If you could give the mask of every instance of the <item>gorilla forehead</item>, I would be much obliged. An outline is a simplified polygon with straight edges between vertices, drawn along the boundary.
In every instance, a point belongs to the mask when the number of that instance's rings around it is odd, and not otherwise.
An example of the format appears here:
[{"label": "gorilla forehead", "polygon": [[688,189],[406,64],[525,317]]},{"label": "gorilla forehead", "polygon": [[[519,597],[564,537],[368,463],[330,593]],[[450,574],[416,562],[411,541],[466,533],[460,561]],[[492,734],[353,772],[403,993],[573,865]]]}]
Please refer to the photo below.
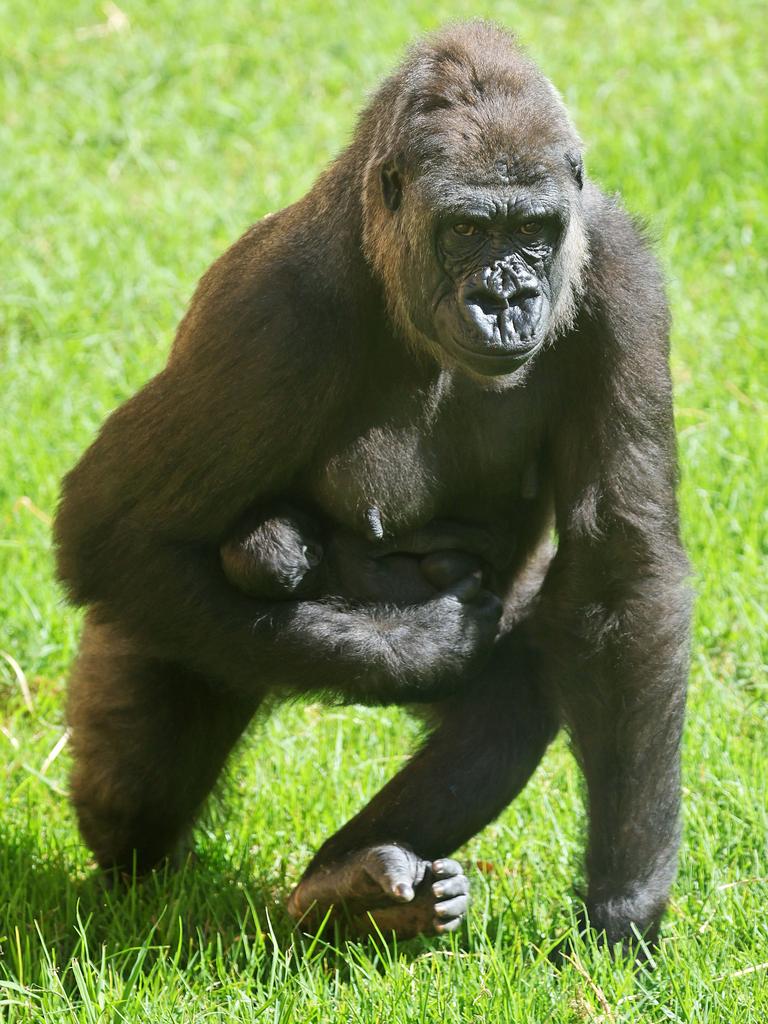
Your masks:
[{"label": "gorilla forehead", "polygon": [[437,164],[475,170],[482,167],[492,180],[530,181],[543,176],[550,170],[559,169],[565,152],[580,149],[580,141],[556,95],[542,97],[514,96],[488,98],[481,94],[475,103],[459,101],[446,106],[412,112],[402,125],[399,148],[408,166],[424,169]]},{"label": "gorilla forehead", "polygon": [[523,203],[543,209],[566,205],[572,175],[564,154],[569,151],[564,138],[554,142],[542,140],[532,145],[530,140],[519,140],[515,132],[504,132],[503,126],[496,124],[491,131],[475,135],[466,131],[451,131],[433,135],[430,143],[422,147],[410,167],[416,191],[432,209],[439,210],[445,207],[482,207],[494,203],[512,206]]},{"label": "gorilla forehead", "polygon": [[420,44],[395,80],[400,102],[394,119],[395,147],[406,170],[417,176],[436,174],[451,177],[492,188],[505,184],[534,186],[547,179],[565,177],[564,154],[580,150],[581,143],[557,91],[505,33],[486,24],[474,26],[468,37],[449,29]]}]

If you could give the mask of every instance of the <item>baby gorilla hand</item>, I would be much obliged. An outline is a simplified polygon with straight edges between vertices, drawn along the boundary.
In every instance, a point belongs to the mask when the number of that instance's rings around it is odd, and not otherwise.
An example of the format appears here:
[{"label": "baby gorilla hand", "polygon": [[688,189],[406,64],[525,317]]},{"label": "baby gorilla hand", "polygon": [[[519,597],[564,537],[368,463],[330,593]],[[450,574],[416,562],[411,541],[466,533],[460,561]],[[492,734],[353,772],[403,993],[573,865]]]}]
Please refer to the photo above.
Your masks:
[{"label": "baby gorilla hand", "polygon": [[381,844],[350,853],[340,860],[318,868],[305,876],[290,896],[288,903],[289,914],[306,930],[316,930],[330,910],[332,920],[343,926],[348,933],[357,936],[394,933],[399,939],[411,938],[419,934],[432,935],[456,930],[467,913],[469,901],[469,884],[457,861],[445,858],[431,863],[422,859],[407,847],[395,844]]}]

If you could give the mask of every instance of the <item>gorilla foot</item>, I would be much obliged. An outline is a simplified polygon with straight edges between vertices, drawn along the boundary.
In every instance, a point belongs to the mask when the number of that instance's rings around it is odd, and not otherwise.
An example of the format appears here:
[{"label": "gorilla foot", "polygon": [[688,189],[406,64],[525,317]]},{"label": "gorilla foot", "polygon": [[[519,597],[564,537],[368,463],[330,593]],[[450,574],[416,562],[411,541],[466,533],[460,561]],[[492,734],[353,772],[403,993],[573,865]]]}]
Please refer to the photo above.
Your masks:
[{"label": "gorilla foot", "polygon": [[445,858],[430,863],[419,857],[406,847],[392,844],[381,844],[350,853],[339,861],[325,865],[303,878],[289,898],[288,909],[292,917],[306,929],[317,929],[330,909],[331,920],[340,923],[350,935],[361,936],[392,932],[400,939],[411,938],[419,934],[432,935],[455,931],[465,916],[469,902],[469,884],[457,861]]}]

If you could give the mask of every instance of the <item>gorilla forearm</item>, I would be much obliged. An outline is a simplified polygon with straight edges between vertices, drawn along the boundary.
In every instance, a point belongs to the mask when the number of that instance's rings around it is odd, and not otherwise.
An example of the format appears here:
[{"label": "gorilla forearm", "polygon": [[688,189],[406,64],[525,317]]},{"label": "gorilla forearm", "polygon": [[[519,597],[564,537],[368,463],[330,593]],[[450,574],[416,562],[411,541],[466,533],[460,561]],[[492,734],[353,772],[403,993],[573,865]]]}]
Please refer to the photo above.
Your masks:
[{"label": "gorilla forearm", "polygon": [[[355,849],[394,838],[411,845],[427,858],[443,857],[453,852],[496,817],[525,785],[559,727],[556,707],[543,693],[538,656],[510,635],[497,641],[493,653],[474,678],[472,686],[430,709],[436,727],[423,747],[375,797],[371,802],[320,849],[312,865],[324,864]],[[425,789],[431,790],[429,802],[420,797]],[[440,779],[440,786],[432,789],[432,780]]]},{"label": "gorilla forearm", "polygon": [[[364,704],[430,700],[452,691],[494,634],[500,610],[498,603],[460,587],[448,590],[424,604],[405,609],[394,606],[354,606],[341,601],[262,602],[249,599],[227,583],[210,547],[164,541],[148,532],[136,533],[114,521],[111,532],[105,516],[92,530],[83,529],[85,521],[73,516],[68,489],[56,522],[61,574],[77,597],[96,606],[100,619],[118,621],[141,642],[146,654],[174,661],[205,673],[225,687],[246,693],[272,688],[278,695],[323,690]],[[110,550],[110,573],[88,578],[88,566],[100,564],[105,549]]]},{"label": "gorilla forearm", "polygon": [[[478,666],[489,652],[501,610],[501,604],[489,595],[474,594],[459,585],[420,605],[401,608],[391,605],[350,608],[339,601],[295,603],[284,629],[278,629],[278,636],[309,665],[309,674],[302,689],[318,689],[315,667],[317,657],[327,657],[327,681],[322,688],[358,702],[379,704],[430,701],[454,692],[461,685],[468,670]],[[276,693],[284,684],[285,665],[277,661]]]},{"label": "gorilla forearm", "polygon": [[[643,557],[638,563],[625,541],[623,560],[599,554],[600,542],[587,545],[589,556],[564,544],[545,586],[532,630],[538,641],[547,684],[555,693],[587,780],[590,832],[587,862],[589,885],[587,901],[591,922],[613,942],[626,937],[632,924],[650,938],[655,934],[675,871],[679,839],[680,749],[688,666],[690,598],[686,581],[687,563],[675,536],[650,538]],[[656,548],[660,558],[654,559],[648,548]]]},{"label": "gorilla forearm", "polygon": [[[586,901],[593,926],[605,931],[610,942],[625,938],[632,923],[650,939],[655,936],[675,873],[679,840],[680,782],[680,744],[685,704],[687,660],[677,637],[655,653],[649,653],[650,636],[638,634],[636,651],[619,650],[617,644],[608,645],[603,655],[611,670],[578,681],[563,679],[563,712],[576,744],[587,781],[590,827],[586,862],[589,885]],[[647,663],[641,672],[637,665],[643,657]],[[587,698],[584,689],[594,688]],[[659,617],[658,628],[666,628]]]}]

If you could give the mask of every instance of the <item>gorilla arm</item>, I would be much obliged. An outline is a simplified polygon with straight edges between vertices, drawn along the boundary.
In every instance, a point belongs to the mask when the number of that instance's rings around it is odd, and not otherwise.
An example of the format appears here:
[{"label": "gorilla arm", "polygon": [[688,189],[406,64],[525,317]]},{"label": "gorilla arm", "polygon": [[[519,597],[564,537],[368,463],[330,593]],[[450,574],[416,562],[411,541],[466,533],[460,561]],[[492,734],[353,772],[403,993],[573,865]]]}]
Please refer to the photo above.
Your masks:
[{"label": "gorilla arm", "polygon": [[427,699],[445,690],[495,633],[497,612],[475,601],[471,586],[458,586],[415,608],[353,609],[338,601],[261,603],[245,597],[227,583],[220,567],[218,545],[244,509],[256,500],[278,496],[312,458],[314,444],[330,430],[341,399],[349,401],[344,382],[345,361],[316,345],[301,344],[301,327],[282,314],[279,336],[273,334],[276,317],[247,331],[217,319],[215,303],[208,299],[201,316],[199,300],[180,329],[180,340],[167,368],[112,414],[83,458],[65,479],[55,530],[60,576],[77,602],[94,605],[99,617],[120,622],[145,653],[178,661],[234,689],[328,690],[363,703]]},{"label": "gorilla arm", "polygon": [[679,831],[679,755],[688,663],[690,603],[686,582],[687,564],[679,539],[675,492],[677,472],[663,287],[654,264],[625,214],[602,199],[592,213],[598,225],[591,241],[593,268],[588,282],[589,308],[577,341],[558,352],[569,397],[553,439],[559,546],[543,590],[537,625],[547,676],[555,689],[587,779],[590,818],[588,910],[592,924],[612,941],[631,938],[631,925],[653,938],[674,875]]}]

